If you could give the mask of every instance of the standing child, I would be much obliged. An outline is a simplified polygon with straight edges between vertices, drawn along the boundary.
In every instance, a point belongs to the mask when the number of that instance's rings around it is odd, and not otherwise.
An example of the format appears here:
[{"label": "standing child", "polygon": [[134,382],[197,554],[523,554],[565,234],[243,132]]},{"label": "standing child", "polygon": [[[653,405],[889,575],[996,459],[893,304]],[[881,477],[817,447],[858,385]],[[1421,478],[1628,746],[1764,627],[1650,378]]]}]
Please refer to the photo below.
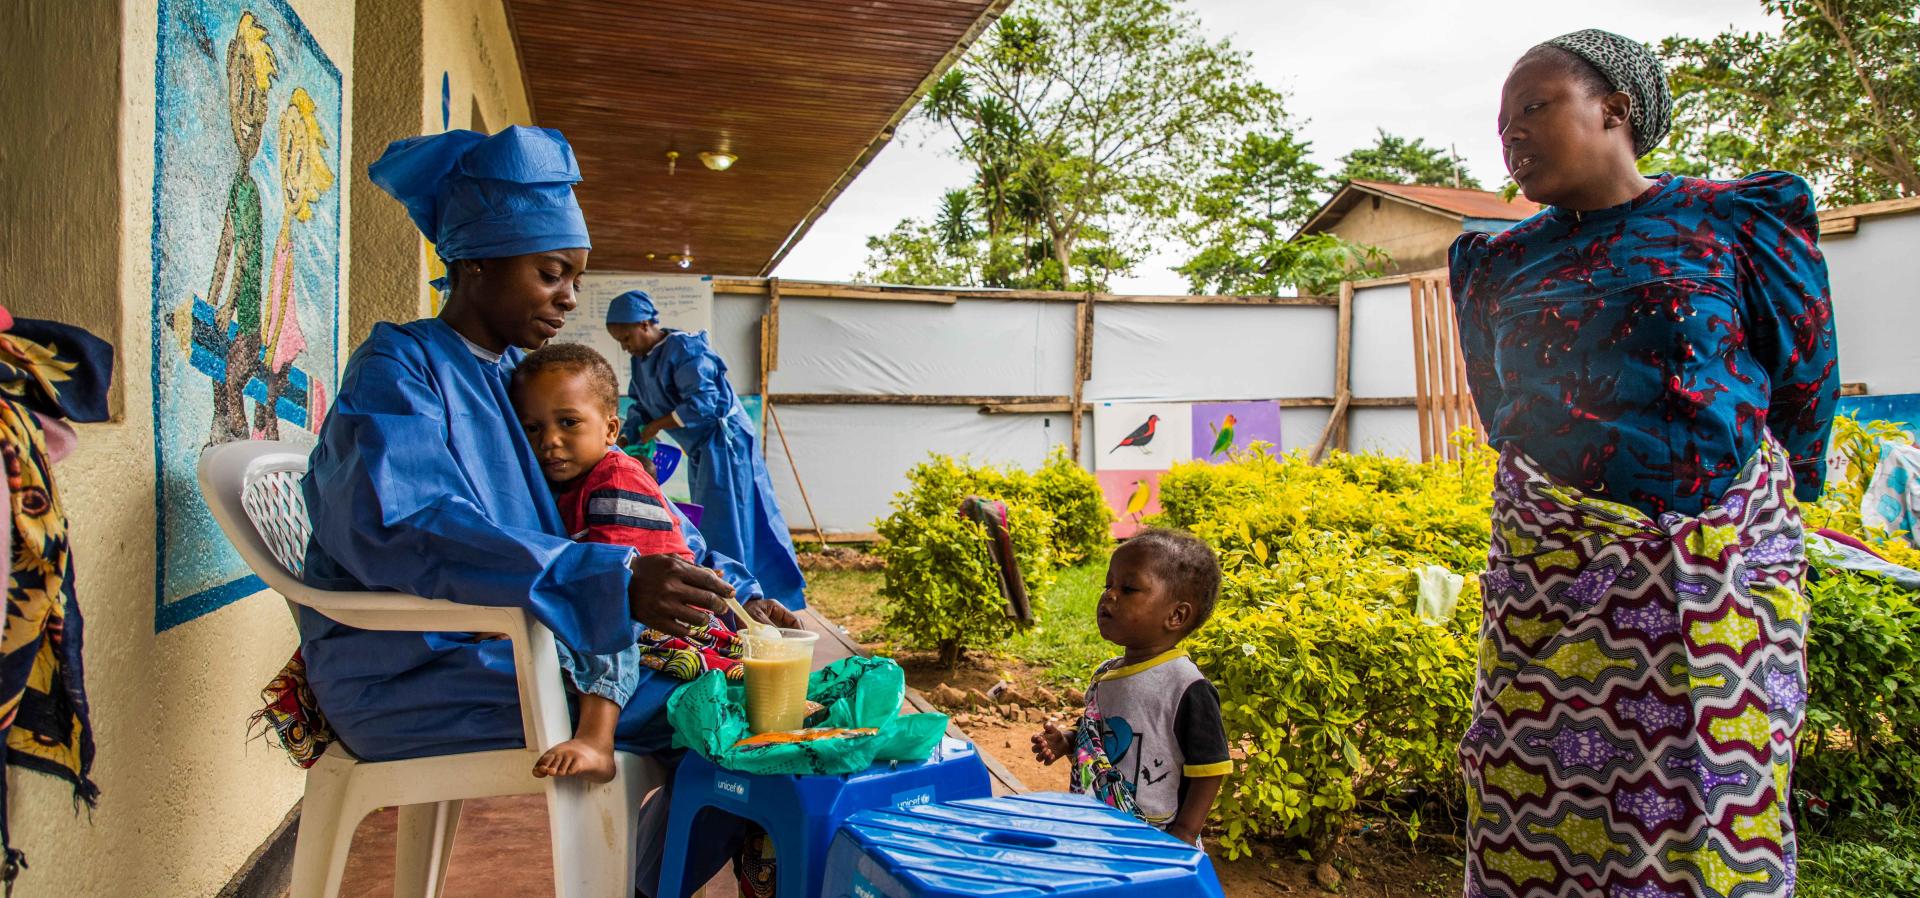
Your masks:
[{"label": "standing child", "polygon": [[[658,484],[635,459],[611,448],[618,434],[617,385],[610,364],[594,350],[579,344],[551,344],[526,356],[515,369],[508,393],[557,504],[564,527],[574,540],[628,546],[644,555],[669,554],[695,559]],[[604,783],[614,774],[614,732],[621,708],[638,686],[644,666],[680,679],[691,679],[712,668],[737,678],[740,671],[735,633],[710,615],[705,621],[682,621],[691,631],[686,638],[674,638],[648,629],[623,651],[609,655],[586,654],[556,642],[570,684],[579,694],[579,720],[574,738],[551,748],[534,765],[535,776],[579,776]]]},{"label": "standing child", "polygon": [[1083,715],[1070,736],[1050,721],[1032,739],[1034,755],[1043,763],[1071,757],[1071,788],[1132,813],[1182,841],[1198,844],[1200,831],[1231,767],[1217,692],[1179,644],[1211,616],[1222,579],[1216,556],[1206,544],[1188,533],[1150,528],[1129,539],[1112,556],[1096,616],[1101,637],[1124,648],[1124,654],[1102,664],[1093,675]]}]

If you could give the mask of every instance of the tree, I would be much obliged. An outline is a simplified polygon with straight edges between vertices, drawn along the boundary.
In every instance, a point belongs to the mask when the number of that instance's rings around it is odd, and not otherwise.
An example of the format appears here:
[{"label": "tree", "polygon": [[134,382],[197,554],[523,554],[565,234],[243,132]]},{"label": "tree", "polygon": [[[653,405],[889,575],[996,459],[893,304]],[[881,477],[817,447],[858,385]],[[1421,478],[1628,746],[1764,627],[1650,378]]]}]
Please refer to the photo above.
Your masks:
[{"label": "tree", "polygon": [[1357,149],[1340,158],[1343,167],[1334,177],[1334,181],[1369,180],[1405,184],[1452,186],[1480,189],[1480,183],[1466,173],[1463,165],[1456,155],[1447,149],[1429,146],[1420,138],[1408,140],[1379,129],[1374,146]]},{"label": "tree", "polygon": [[1675,147],[1704,160],[1716,175],[1732,176],[1766,167],[1796,171],[1821,186],[1825,203],[1840,205],[1920,194],[1920,52],[1920,9],[1910,0],[1763,0],[1763,7],[1786,20],[1780,35],[1728,32],[1707,40],[1673,37],[1661,42],[1676,100]]},{"label": "tree", "polygon": [[[1113,273],[1127,271],[1149,237],[1172,232],[1213,160],[1226,155],[1234,137],[1249,128],[1279,129],[1284,122],[1282,97],[1253,79],[1247,57],[1226,43],[1205,40],[1193,15],[1173,0],[1027,0],[1022,12],[1002,17],[981,44],[931,88],[920,107],[921,118],[953,132],[959,154],[976,168],[968,217],[975,229],[969,254],[943,248],[949,260],[967,260],[970,279],[987,285],[1103,290]],[[894,237],[943,230],[909,220],[873,243],[868,271],[923,276],[944,272],[941,265],[928,265],[920,240]]]},{"label": "tree", "polygon": [[1332,235],[1313,235],[1292,243],[1287,239],[1318,207],[1317,197],[1326,187],[1321,168],[1307,159],[1311,146],[1288,134],[1270,135],[1257,132],[1246,134],[1230,156],[1204,184],[1194,200],[1191,219],[1181,231],[1196,253],[1175,270],[1187,277],[1194,293],[1274,295],[1289,287],[1308,293],[1325,293],[1348,276],[1368,277],[1379,273],[1386,260],[1381,250],[1355,245]]}]

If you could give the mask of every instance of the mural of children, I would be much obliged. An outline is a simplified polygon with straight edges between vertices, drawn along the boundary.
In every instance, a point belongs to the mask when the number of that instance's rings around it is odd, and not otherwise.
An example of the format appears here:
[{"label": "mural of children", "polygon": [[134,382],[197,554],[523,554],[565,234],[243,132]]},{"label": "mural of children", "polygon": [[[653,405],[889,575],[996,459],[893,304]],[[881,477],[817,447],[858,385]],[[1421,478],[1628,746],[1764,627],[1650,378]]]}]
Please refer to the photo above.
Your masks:
[{"label": "mural of children", "polygon": [[[307,347],[297,314],[297,286],[294,268],[293,223],[312,220],[312,204],[333,187],[335,175],[323,158],[328,143],[315,116],[315,104],[304,88],[296,88],[279,120],[279,164],[283,211],[264,303],[264,326],[258,343],[261,369],[267,384],[267,399],[256,407],[254,419],[255,437],[279,439],[276,406],[288,379],[288,371],[294,360]],[[318,420],[310,422],[312,430],[318,431]]]},{"label": "mural of children", "polygon": [[247,438],[243,389],[258,366],[261,353],[261,288],[264,249],[260,190],[250,172],[251,162],[261,148],[268,116],[268,93],[277,70],[275,53],[266,41],[267,33],[251,12],[244,12],[227,47],[227,82],[231,133],[239,156],[229,195],[206,302],[216,309],[216,328],[223,333],[236,319],[240,329],[228,351],[225,379],[213,383],[213,411],[209,444]]}]

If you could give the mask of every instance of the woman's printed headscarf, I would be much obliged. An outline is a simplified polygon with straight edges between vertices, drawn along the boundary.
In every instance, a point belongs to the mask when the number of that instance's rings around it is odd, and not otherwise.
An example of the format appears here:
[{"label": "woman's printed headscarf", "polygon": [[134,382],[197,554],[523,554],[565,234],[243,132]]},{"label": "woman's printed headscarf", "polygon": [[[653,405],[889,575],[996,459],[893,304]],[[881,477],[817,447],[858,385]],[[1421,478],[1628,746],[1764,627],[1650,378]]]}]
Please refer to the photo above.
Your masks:
[{"label": "woman's printed headscarf", "polygon": [[1571,53],[1593,66],[1617,90],[1627,93],[1632,99],[1630,117],[1636,157],[1644,156],[1664,140],[1671,129],[1673,101],[1664,69],[1658,57],[1644,44],[1614,33],[1598,29],[1586,29],[1555,38],[1542,44]]}]

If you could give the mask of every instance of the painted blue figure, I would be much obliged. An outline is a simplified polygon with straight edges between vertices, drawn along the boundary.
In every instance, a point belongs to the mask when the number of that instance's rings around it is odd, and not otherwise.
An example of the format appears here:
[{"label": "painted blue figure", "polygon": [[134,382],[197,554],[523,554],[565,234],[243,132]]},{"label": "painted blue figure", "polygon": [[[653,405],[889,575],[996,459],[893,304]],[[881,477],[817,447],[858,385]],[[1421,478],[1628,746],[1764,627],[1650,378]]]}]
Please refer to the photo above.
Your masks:
[{"label": "painted blue figure", "polygon": [[[402,202],[448,264],[450,292],[439,318],[377,326],[348,362],[336,406],[321,430],[302,488],[313,524],[304,577],[313,586],[337,590],[392,589],[465,603],[526,608],[561,641],[583,652],[610,653],[635,639],[637,623],[675,635],[716,609],[734,588],[706,569],[673,555],[638,556],[629,547],[571,542],[507,396],[507,382],[522,353],[553,338],[572,309],[591,243],[571,186],[580,179],[572,151],[558,131],[514,127],[490,137],[466,130],[394,142],[368,172],[376,185]],[[361,759],[384,760],[521,746],[522,727],[509,642],[456,633],[373,632],[347,627],[303,607],[299,621],[310,686],[342,743]],[[663,705],[677,680],[645,675],[616,727],[616,746],[639,753],[662,752],[671,744]],[[788,627],[795,623],[784,607],[763,600],[749,605],[753,615]],[[657,859],[658,839],[642,835],[643,864]],[[725,846],[701,862],[717,870]]]},{"label": "painted blue figure", "polygon": [[666,431],[685,452],[691,501],[704,507],[702,529],[713,548],[744,563],[762,584],[767,596],[794,610],[804,607],[804,582],[787,528],[757,444],[753,426],[725,376],[727,368],[703,332],[693,333],[662,327],[650,295],[635,289],[615,298],[608,311],[607,331],[633,356],[629,392],[634,404],[621,436],[623,444],[650,442]]}]

